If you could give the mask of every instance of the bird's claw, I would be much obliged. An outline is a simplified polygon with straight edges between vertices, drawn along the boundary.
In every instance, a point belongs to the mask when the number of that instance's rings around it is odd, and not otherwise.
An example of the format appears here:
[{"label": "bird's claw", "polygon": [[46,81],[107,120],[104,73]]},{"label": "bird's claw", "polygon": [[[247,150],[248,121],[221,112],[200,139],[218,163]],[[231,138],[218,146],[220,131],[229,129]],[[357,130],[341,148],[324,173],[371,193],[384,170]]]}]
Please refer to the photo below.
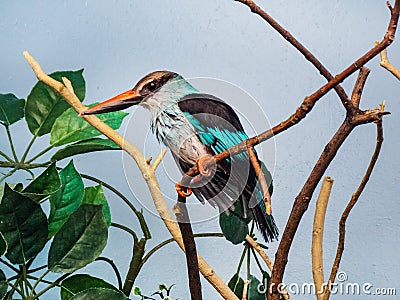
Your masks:
[{"label": "bird's claw", "polygon": [[187,197],[191,195],[192,193],[192,191],[190,187],[186,187],[185,191],[182,187],[181,183],[179,182],[177,183],[176,183],[175,187],[177,192],[179,196],[183,197]]},{"label": "bird's claw", "polygon": [[[208,164],[209,165],[215,164],[215,162],[213,156],[209,155],[205,155],[197,159],[196,160],[197,167],[199,171],[200,174],[206,177],[208,177],[212,174],[213,168],[211,167],[207,168],[203,167]],[[211,164],[210,162],[211,160]]]}]

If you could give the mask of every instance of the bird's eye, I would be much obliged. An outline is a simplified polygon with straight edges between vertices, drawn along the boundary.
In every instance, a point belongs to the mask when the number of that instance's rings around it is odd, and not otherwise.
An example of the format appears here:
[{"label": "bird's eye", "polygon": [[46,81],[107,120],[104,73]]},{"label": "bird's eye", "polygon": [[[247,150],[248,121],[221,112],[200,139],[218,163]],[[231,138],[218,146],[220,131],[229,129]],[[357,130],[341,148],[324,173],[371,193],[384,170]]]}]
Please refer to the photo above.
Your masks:
[{"label": "bird's eye", "polygon": [[147,85],[148,90],[152,92],[156,90],[157,86],[155,82],[153,81],[151,82]]}]

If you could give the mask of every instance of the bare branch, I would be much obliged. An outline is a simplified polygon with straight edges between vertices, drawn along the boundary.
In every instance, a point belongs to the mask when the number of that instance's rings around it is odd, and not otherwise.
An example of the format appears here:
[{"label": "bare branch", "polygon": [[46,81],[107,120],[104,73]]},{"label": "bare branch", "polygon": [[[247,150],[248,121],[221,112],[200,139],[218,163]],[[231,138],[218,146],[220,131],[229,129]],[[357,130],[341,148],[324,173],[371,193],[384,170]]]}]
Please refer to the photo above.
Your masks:
[{"label": "bare branch", "polygon": [[351,98],[350,102],[352,110],[358,110],[359,108],[360,101],[365,84],[370,71],[367,67],[361,67],[356,82],[353,89]]},{"label": "bare branch", "polygon": [[376,122],[377,126],[377,137],[375,149],[369,164],[366,172],[357,190],[352,196],[341,217],[339,224],[339,238],[335,260],[334,261],[329,279],[328,287],[325,291],[324,295],[323,300],[328,300],[330,295],[330,288],[332,283],[334,283],[339,267],[342,255],[344,250],[345,240],[345,236],[346,222],[349,215],[352,209],[356,204],[360,196],[369,180],[377,160],[378,159],[383,141],[383,131],[382,120]]},{"label": "bare branch", "polygon": [[265,178],[265,176],[261,168],[253,147],[249,147],[248,150],[249,157],[259,181],[262,189],[264,202],[265,202],[266,210],[267,215],[271,215],[272,211],[271,202],[271,197],[269,192],[269,188]]},{"label": "bare branch", "polygon": [[[393,66],[390,62],[387,55],[387,49],[384,49],[380,54],[380,59],[381,57],[380,64],[380,65],[391,73],[398,79],[400,80],[400,70]],[[375,41],[375,46],[378,42],[379,44],[379,41]]]},{"label": "bare branch", "polygon": [[251,280],[245,280],[244,283],[243,291],[242,295],[242,299],[240,300],[247,300],[248,289],[250,281]]},{"label": "bare branch", "polygon": [[316,203],[316,208],[314,218],[312,241],[312,270],[314,282],[315,289],[317,300],[321,300],[323,296],[324,277],[323,266],[323,239],[324,225],[326,210],[329,198],[333,183],[333,179],[329,177],[325,177],[323,182],[319,196]]},{"label": "bare branch", "polygon": [[183,241],[184,246],[187,265],[188,274],[189,282],[189,287],[192,300],[202,300],[202,295],[201,284],[200,280],[196,246],[191,225],[189,216],[186,205],[186,198],[178,194],[178,199],[176,205],[175,203],[174,211],[181,233]]},{"label": "bare branch", "polygon": [[[288,31],[285,29],[275,20],[267,13],[251,0],[235,0],[248,6],[252,12],[258,15],[271,25],[280,35],[301,53],[307,60],[311,62],[320,73],[324,77],[329,81],[333,79],[332,75],[318,59],[304,46]],[[334,88],[336,92],[341,100],[344,106],[346,107],[349,99],[346,93],[342,87],[338,83]]]},{"label": "bare branch", "polygon": [[161,162],[167,152],[167,149],[165,148],[164,147],[158,156],[157,156],[152,165],[153,170],[155,171]]}]

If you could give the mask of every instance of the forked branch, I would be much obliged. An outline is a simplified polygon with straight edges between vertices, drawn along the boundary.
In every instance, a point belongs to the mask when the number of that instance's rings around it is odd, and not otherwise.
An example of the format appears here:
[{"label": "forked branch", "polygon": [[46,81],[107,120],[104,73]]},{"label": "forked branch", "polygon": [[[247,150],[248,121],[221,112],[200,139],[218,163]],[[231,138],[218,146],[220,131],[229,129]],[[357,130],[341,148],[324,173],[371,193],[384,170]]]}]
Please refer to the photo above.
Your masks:
[{"label": "forked branch", "polygon": [[339,224],[339,239],[335,258],[329,278],[328,287],[325,291],[323,298],[323,300],[328,300],[330,295],[331,287],[335,280],[339,267],[342,256],[344,250],[345,242],[345,236],[346,222],[349,215],[351,211],[356,204],[359,198],[370,178],[372,172],[379,156],[381,148],[383,141],[383,131],[382,120],[376,121],[377,129],[377,136],[375,149],[369,164],[366,172],[357,190],[352,196],[341,217]]}]

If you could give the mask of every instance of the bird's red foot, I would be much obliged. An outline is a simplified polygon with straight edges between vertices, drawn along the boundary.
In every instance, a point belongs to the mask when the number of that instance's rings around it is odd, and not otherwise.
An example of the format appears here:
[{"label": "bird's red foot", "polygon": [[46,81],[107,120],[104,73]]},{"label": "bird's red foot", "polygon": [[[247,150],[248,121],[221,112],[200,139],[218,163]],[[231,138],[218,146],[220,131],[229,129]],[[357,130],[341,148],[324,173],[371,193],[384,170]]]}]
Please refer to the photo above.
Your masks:
[{"label": "bird's red foot", "polygon": [[179,182],[177,183],[176,183],[175,187],[177,192],[179,196],[183,197],[187,197],[191,195],[192,193],[192,191],[190,187],[187,187],[186,190],[183,189],[180,182]]},{"label": "bird's red foot", "polygon": [[[213,166],[215,165],[215,161],[212,155],[206,155],[196,159],[196,163],[200,174],[207,177],[211,175],[213,170]],[[205,168],[205,165],[208,165],[212,167]]]}]

